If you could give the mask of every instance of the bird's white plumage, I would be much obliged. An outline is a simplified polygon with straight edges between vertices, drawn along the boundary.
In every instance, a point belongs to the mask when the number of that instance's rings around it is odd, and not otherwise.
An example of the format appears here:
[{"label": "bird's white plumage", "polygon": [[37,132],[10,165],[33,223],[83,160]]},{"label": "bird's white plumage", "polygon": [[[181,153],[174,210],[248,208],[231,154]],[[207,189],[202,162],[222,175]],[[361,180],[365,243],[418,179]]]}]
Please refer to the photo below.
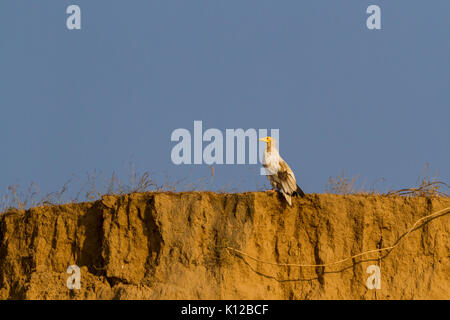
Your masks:
[{"label": "bird's white plumage", "polygon": [[278,150],[273,145],[272,148],[273,148],[270,153],[266,148],[263,155],[263,164],[265,168],[267,176],[268,175],[273,175],[277,173],[279,171],[280,167],[280,160],[283,160],[279,154]]},{"label": "bird's white plumage", "polygon": [[273,188],[278,189],[283,195],[289,204],[292,205],[291,197],[295,192],[300,192],[300,195],[304,196],[303,191],[297,186],[295,176],[293,172],[287,164],[282,158],[279,153],[276,147],[275,140],[269,137],[267,137],[260,140],[267,142],[267,147],[264,152],[263,157],[263,166],[265,167],[268,178]]}]

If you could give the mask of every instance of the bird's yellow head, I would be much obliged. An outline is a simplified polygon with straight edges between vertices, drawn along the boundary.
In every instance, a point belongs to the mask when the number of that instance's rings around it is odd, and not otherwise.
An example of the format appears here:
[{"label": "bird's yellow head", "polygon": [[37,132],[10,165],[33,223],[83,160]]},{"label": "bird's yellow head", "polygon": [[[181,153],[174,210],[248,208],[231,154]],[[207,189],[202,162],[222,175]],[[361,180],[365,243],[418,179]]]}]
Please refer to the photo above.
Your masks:
[{"label": "bird's yellow head", "polygon": [[270,136],[266,136],[268,137],[265,137],[258,140],[263,141],[267,143],[271,143],[273,140]]}]

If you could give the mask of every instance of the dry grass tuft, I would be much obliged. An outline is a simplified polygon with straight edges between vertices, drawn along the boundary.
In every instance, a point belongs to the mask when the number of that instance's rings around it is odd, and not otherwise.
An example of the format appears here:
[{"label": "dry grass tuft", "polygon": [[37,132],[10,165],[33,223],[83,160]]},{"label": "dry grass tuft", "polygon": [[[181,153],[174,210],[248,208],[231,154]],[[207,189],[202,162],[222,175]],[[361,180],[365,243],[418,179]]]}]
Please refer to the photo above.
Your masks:
[{"label": "dry grass tuft", "polygon": [[345,170],[342,170],[341,175],[334,178],[330,176],[328,181],[326,185],[326,193],[347,195],[348,194],[366,193],[363,186],[360,186],[358,189],[356,186],[356,182],[359,175],[356,175],[351,178],[347,176]]},{"label": "dry grass tuft", "polygon": [[[392,195],[411,196],[438,197],[436,196],[449,197],[449,193],[444,190],[450,188],[449,185],[443,182],[438,179],[438,174],[431,175],[430,165],[427,163],[425,167],[419,175],[415,187],[405,188],[398,190],[391,190],[382,194],[388,196]],[[362,184],[358,189],[356,186],[356,182],[359,175],[354,176],[351,178],[347,176],[344,169],[339,177],[334,178],[330,176],[326,186],[326,193],[339,194],[345,195],[348,194],[380,194],[379,192],[375,191],[375,186],[379,181],[384,182],[384,178],[379,179],[373,183],[371,188],[367,191]]]},{"label": "dry grass tuft", "polygon": [[443,190],[446,189],[450,189],[449,185],[443,182],[438,180],[438,173],[432,176],[430,170],[430,166],[427,162],[424,171],[423,169],[419,176],[416,183],[418,185],[415,187],[402,189],[393,191],[389,191],[386,195],[393,195],[414,196],[435,197],[439,196],[444,197],[449,197],[448,193]]}]

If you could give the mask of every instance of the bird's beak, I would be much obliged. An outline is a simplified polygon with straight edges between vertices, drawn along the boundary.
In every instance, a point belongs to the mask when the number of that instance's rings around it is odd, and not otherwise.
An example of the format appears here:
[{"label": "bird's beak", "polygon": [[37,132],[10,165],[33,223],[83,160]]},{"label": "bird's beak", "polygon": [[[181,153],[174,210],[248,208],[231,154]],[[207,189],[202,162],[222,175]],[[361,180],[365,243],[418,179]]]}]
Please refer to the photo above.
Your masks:
[{"label": "bird's beak", "polygon": [[267,142],[267,138],[262,138],[260,139],[258,140],[260,141]]}]

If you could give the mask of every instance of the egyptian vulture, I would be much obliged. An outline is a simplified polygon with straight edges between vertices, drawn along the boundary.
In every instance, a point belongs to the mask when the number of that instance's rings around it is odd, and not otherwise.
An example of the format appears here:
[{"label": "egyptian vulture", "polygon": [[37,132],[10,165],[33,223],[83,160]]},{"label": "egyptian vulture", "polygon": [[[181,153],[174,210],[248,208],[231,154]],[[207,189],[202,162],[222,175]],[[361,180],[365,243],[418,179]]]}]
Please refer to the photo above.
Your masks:
[{"label": "egyptian vulture", "polygon": [[281,158],[275,144],[277,142],[269,136],[259,140],[266,142],[267,146],[264,152],[263,159],[263,165],[269,180],[273,188],[280,191],[291,207],[292,205],[291,197],[295,195],[302,197],[306,196],[305,195],[301,188],[296,184],[296,180],[293,172],[285,161]]}]

